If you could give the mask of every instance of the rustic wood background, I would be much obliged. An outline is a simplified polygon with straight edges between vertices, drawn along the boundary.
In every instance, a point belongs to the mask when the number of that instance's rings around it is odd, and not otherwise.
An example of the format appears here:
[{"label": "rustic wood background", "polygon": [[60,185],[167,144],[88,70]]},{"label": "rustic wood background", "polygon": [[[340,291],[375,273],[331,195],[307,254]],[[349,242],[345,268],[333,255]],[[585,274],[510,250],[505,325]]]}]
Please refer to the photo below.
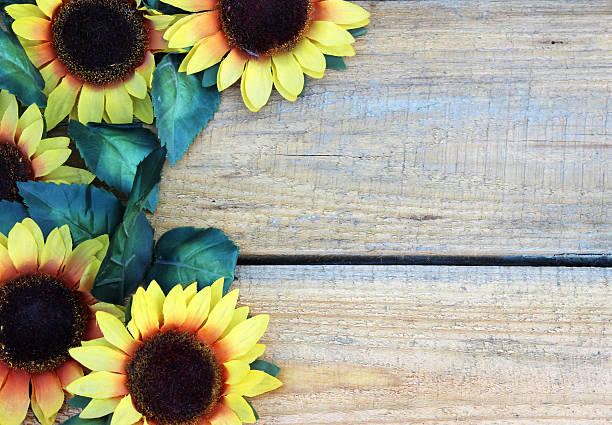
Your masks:
[{"label": "rustic wood background", "polygon": [[[267,106],[255,115],[245,110],[236,87],[223,93],[220,110],[180,163],[164,170],[160,205],[152,220],[158,234],[178,225],[222,228],[242,249],[237,285],[241,290],[241,301],[254,311],[272,314],[267,357],[282,366],[283,389],[253,400],[264,425],[402,425],[406,424],[519,425],[612,425],[612,268],[566,267],[571,264],[612,266],[612,1],[493,0],[360,1],[373,14],[369,32],[356,42],[357,57],[347,59],[347,71],[329,71],[322,81],[309,81],[304,98],[290,104],[275,93]],[[557,259],[560,267],[458,266],[462,264],[507,263],[511,257],[513,264],[544,266]],[[405,265],[428,262],[450,264],[445,266]]]}]

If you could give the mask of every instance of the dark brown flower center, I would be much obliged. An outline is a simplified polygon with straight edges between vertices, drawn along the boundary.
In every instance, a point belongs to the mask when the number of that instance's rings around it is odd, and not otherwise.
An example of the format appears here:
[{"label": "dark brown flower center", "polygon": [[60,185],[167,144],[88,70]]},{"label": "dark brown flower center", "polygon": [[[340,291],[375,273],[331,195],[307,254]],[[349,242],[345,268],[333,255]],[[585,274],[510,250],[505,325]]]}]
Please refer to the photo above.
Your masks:
[{"label": "dark brown flower center", "polygon": [[19,200],[17,182],[27,181],[33,178],[33,172],[30,161],[26,158],[12,142],[8,143],[0,141],[0,200],[7,200],[12,201]]},{"label": "dark brown flower center", "polygon": [[143,63],[148,46],[149,30],[142,11],[139,11],[134,3],[127,0],[69,0],[63,2],[54,15],[52,21],[52,44],[60,61],[65,65],[69,72],[81,80],[96,85],[105,85],[125,79],[139,66]]},{"label": "dark brown flower center", "polygon": [[291,49],[300,41],[309,24],[312,8],[310,0],[221,0],[221,19],[223,29],[231,44],[240,48],[250,54],[257,56],[270,55]]},{"label": "dark brown flower center", "polygon": [[80,345],[86,331],[89,317],[89,310],[77,291],[71,290],[55,277],[45,274],[31,274],[18,277],[0,286],[0,358],[11,367],[33,373],[39,373],[55,369],[65,363],[69,358],[69,349]]},{"label": "dark brown flower center", "polygon": [[199,419],[211,412],[221,395],[222,377],[221,369],[209,347],[204,343],[196,339],[194,335],[186,332],[168,331],[159,334],[147,340],[135,353],[127,369],[127,384],[137,410],[149,419],[159,424],[172,425],[197,424]]}]

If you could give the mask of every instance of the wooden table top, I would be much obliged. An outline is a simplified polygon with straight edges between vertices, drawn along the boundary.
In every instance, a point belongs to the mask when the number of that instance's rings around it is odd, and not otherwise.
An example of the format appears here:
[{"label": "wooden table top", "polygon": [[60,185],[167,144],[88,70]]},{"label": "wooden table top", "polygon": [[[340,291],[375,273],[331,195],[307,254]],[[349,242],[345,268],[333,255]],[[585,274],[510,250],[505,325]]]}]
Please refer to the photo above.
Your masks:
[{"label": "wooden table top", "polygon": [[373,13],[367,35],[357,38],[355,58],[346,58],[347,71],[328,71],[323,80],[309,81],[303,98],[292,104],[274,93],[269,104],[255,115],[245,110],[237,87],[225,91],[214,119],[176,166],[164,168],[159,209],[151,218],[158,235],[175,226],[219,227],[242,248],[236,286],[241,289],[240,303],[248,304],[254,313],[271,313],[267,358],[279,364],[285,387],[252,401],[265,425],[451,425],[612,425],[612,268],[567,266],[574,264],[612,267],[612,1],[488,0],[361,1],[358,2]]}]

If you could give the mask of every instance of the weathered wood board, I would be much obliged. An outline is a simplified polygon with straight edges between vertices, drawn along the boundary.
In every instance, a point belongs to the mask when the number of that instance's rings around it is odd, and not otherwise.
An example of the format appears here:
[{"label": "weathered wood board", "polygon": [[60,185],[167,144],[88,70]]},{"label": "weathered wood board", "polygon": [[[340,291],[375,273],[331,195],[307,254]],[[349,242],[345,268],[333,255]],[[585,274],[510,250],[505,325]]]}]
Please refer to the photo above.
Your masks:
[{"label": "weathered wood board", "polygon": [[304,97],[291,104],[274,93],[270,104],[255,115],[244,109],[236,86],[223,93],[219,112],[179,164],[165,169],[161,192],[161,203],[152,221],[158,232],[183,224],[220,227],[241,246],[244,255],[341,255],[488,254],[612,253],[612,62],[611,1],[456,1],[426,1],[360,2],[373,13],[369,33],[356,41],[357,57],[347,59],[347,71],[329,71],[322,81],[309,81]]},{"label": "weathered wood board", "polygon": [[372,266],[244,266],[238,270],[241,303],[250,305],[254,313],[269,313],[273,316],[265,340],[268,358],[281,365],[284,388],[253,400],[262,419],[257,423],[271,425],[406,425],[410,424],[547,425],[602,425],[612,423],[612,269],[578,268]]}]

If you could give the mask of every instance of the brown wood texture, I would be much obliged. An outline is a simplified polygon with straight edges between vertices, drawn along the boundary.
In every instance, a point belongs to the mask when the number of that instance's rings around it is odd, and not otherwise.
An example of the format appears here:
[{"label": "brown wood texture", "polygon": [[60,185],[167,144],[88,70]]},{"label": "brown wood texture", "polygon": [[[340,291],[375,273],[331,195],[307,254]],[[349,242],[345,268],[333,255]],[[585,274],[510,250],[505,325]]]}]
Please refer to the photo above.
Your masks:
[{"label": "brown wood texture", "polygon": [[360,2],[373,13],[369,33],[356,41],[357,57],[347,59],[347,71],[328,71],[323,80],[309,80],[304,97],[292,104],[274,93],[269,104],[257,114],[249,113],[242,104],[237,86],[223,92],[220,110],[180,163],[164,170],[160,205],[152,220],[157,232],[185,225],[222,227],[247,255],[349,255],[612,253],[612,62],[611,1],[440,1]]},{"label": "brown wood texture", "polygon": [[404,425],[408,424],[541,425],[595,425],[612,424],[612,269],[568,268],[378,266],[240,266],[235,286],[241,289],[240,303],[249,305],[254,313],[270,313],[271,323],[263,341],[267,344],[266,358],[282,366],[280,377],[286,385],[276,392],[253,399],[264,425]]}]

